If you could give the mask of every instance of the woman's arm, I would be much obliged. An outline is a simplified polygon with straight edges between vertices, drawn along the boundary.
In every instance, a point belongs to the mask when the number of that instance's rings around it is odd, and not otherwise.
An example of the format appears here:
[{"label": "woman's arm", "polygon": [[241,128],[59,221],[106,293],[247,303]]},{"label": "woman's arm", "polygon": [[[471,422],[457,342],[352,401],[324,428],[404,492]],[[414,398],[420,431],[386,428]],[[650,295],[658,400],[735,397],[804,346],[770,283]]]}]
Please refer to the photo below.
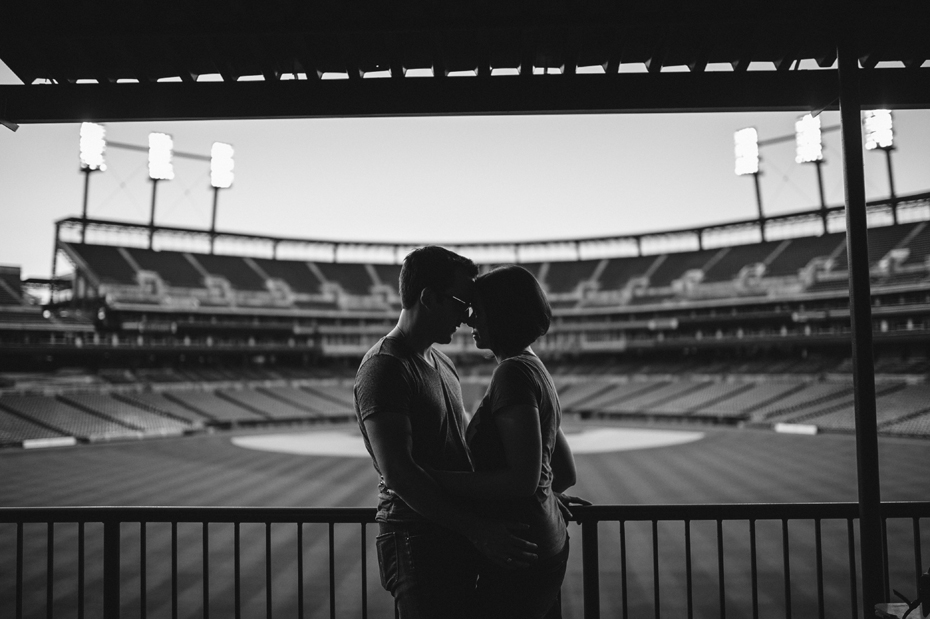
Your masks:
[{"label": "woman's arm", "polygon": [[551,459],[551,466],[553,474],[552,489],[554,493],[558,494],[563,492],[572,486],[576,484],[576,470],[572,452],[565,436],[561,428],[559,428],[553,453]]},{"label": "woman's arm", "polygon": [[541,472],[542,443],[539,413],[535,406],[523,405],[511,405],[494,412],[494,418],[503,446],[506,463],[506,468],[497,471],[461,472],[429,470],[429,474],[445,488],[455,494],[469,498],[484,499],[505,499],[532,495],[538,486]]}]

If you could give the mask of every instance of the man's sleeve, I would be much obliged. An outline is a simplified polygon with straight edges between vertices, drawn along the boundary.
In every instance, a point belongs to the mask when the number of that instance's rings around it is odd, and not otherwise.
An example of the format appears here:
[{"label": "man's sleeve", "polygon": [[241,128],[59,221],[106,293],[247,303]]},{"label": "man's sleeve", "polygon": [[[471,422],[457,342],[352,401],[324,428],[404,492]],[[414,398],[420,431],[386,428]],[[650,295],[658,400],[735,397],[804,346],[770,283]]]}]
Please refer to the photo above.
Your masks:
[{"label": "man's sleeve", "polygon": [[411,390],[408,377],[401,362],[397,359],[388,355],[375,355],[365,362],[358,371],[356,395],[359,415],[362,422],[370,416],[379,412],[399,413],[409,415],[411,400]]}]

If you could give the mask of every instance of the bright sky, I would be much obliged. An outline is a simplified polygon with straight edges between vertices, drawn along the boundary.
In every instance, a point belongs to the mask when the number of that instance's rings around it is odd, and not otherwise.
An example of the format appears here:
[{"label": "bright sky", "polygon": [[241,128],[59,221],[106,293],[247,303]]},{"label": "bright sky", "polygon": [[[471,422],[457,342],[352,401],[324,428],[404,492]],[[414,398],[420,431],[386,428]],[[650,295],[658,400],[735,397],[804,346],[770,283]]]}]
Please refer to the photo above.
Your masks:
[{"label": "bright sky", "polygon": [[[733,131],[755,125],[762,140],[793,134],[797,113],[777,113],[536,116],[145,123],[107,123],[107,140],[145,146],[149,131],[172,133],[176,151],[208,155],[213,141],[231,142],[235,149],[235,184],[220,194],[217,224],[219,230],[323,240],[440,243],[566,239],[648,232],[755,217],[756,204],[753,180],[734,175]],[[79,124],[22,125],[16,133],[0,127],[0,264],[22,266],[24,276],[45,277],[50,275],[54,220],[81,214],[84,181],[78,165]],[[151,196],[145,153],[109,148],[106,172],[91,177],[88,207],[89,217],[148,223]],[[768,215],[819,207],[815,168],[794,163],[794,141],[762,147],[762,204]],[[175,180],[158,184],[155,223],[209,229],[212,200],[208,162],[175,159]],[[900,195],[930,189],[930,111],[895,112],[896,150],[893,159],[896,191]],[[843,201],[840,133],[825,132],[824,185],[829,204]],[[882,153],[865,153],[867,196],[874,199],[888,196],[887,164]],[[16,84],[20,81],[0,62],[0,84]],[[838,112],[822,114],[823,127],[839,125]]]}]

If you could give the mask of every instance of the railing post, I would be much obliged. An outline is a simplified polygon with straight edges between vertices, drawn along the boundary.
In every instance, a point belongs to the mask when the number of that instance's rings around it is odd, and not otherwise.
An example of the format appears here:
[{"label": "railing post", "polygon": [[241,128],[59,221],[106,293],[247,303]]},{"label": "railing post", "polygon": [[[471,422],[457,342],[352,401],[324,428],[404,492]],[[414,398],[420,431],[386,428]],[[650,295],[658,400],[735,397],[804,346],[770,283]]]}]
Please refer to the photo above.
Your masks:
[{"label": "railing post", "polygon": [[120,614],[120,524],[118,520],[104,522],[104,543],[103,552],[104,556],[103,571],[103,615],[104,619],[118,619]]},{"label": "railing post", "polygon": [[598,526],[598,520],[585,520],[581,522],[582,534],[583,589],[584,593],[584,619],[600,619],[599,596]]}]

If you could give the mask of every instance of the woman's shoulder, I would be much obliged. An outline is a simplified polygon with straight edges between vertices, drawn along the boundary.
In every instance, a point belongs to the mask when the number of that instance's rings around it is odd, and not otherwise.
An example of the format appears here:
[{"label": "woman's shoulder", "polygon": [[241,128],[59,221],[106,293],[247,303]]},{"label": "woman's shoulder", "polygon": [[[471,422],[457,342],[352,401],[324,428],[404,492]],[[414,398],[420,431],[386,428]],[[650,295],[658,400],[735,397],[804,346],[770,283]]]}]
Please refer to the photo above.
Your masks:
[{"label": "woman's shoulder", "polygon": [[521,354],[502,360],[496,367],[492,375],[492,388],[496,383],[510,385],[516,383],[538,385],[545,380],[545,368],[534,355],[527,355]]}]

